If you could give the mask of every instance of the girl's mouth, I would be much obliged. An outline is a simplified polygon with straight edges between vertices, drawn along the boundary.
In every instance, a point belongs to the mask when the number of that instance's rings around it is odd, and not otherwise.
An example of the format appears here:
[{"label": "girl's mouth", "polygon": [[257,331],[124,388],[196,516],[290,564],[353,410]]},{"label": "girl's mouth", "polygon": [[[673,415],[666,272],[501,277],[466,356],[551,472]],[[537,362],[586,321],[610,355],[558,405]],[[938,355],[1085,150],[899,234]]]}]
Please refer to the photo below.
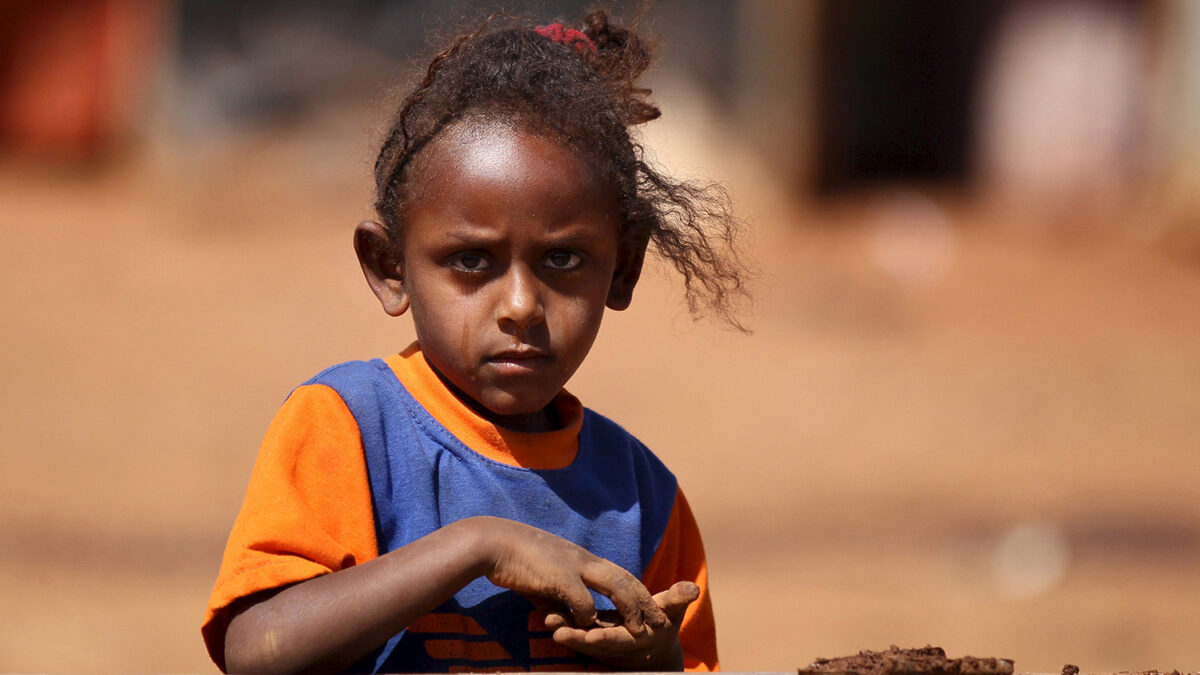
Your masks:
[{"label": "girl's mouth", "polygon": [[489,357],[488,362],[503,373],[515,374],[531,372],[547,364],[551,359],[550,354],[534,349],[521,349],[501,352]]}]

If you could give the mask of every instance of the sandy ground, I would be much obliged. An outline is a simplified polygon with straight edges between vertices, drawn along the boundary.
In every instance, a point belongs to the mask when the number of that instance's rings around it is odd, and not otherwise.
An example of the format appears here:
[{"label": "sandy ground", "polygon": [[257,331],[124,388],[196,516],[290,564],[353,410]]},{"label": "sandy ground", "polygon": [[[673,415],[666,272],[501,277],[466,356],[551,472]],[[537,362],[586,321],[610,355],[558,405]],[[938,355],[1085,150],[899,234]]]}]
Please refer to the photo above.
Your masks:
[{"label": "sandy ground", "polygon": [[[590,406],[615,418],[653,447],[680,476],[706,534],[724,665],[729,670],[786,670],[869,647],[941,645],[949,654],[1012,657],[1021,671],[1057,672],[1068,661],[1090,672],[1153,668],[1200,669],[1200,506],[1200,265],[1169,247],[1143,245],[1119,229],[1070,238],[1037,234],[1023,222],[904,192],[822,210],[791,200],[748,155],[699,116],[648,137],[667,165],[725,180],[753,230],[761,270],[749,337],[688,319],[672,276],[652,269],[628,312],[610,315],[591,357],[570,387]],[[372,111],[348,109],[295,128],[202,143],[152,142],[99,174],[73,175],[9,166],[0,169],[0,341],[5,355],[0,408],[0,672],[214,672],[199,639],[198,624],[262,431],[288,389],[329,364],[396,351],[412,337],[407,319],[389,320],[368,292],[352,255],[349,233],[356,220],[369,216]]]}]

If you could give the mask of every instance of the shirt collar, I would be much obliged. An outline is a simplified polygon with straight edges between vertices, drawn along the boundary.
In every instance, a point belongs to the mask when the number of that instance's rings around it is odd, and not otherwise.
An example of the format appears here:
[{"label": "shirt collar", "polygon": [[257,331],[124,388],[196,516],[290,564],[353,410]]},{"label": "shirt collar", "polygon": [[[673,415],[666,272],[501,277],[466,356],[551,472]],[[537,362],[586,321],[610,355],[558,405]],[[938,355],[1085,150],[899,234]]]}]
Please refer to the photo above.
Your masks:
[{"label": "shirt collar", "polygon": [[492,460],[512,466],[543,470],[564,468],[572,463],[578,451],[578,437],[582,425],[583,409],[579,400],[565,390],[560,391],[552,403],[563,426],[553,431],[532,433],[514,431],[498,426],[481,416],[461,401],[446,386],[428,363],[418,343],[414,342],[403,351],[384,359],[399,380],[419,404],[452,434],[472,450]]}]

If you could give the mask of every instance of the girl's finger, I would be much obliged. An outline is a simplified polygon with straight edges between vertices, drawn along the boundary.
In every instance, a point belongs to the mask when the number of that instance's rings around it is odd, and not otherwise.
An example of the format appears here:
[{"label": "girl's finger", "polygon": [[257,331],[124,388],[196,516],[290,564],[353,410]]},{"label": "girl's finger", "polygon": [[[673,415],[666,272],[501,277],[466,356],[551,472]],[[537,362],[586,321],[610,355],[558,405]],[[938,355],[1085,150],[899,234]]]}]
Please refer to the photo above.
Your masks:
[{"label": "girl's finger", "polygon": [[610,628],[597,628],[586,630],[569,627],[562,627],[554,631],[552,638],[557,643],[583,653],[593,656],[618,656],[629,652],[639,647],[639,641],[622,626]]},{"label": "girl's finger", "polygon": [[546,625],[548,629],[553,630],[560,626],[569,625],[570,621],[567,616],[571,610],[560,603],[545,597],[533,595],[527,595],[526,598],[543,617],[543,621]]},{"label": "girl's finger", "polygon": [[[621,616],[625,627],[634,635],[641,635],[645,630],[644,622],[648,619],[658,619],[652,612],[662,615],[653,599],[643,585],[624,569],[608,561],[601,562],[584,568],[584,581],[590,586],[610,598]],[[656,621],[650,621],[654,625],[661,625]]]},{"label": "girl's finger", "polygon": [[596,612],[592,595],[587,586],[577,578],[574,583],[570,583],[566,587],[559,590],[555,598],[570,610],[575,625],[579,627],[587,627],[593,625],[596,619]]},{"label": "girl's finger", "polygon": [[554,629],[552,635],[552,639],[557,643],[579,651],[586,646],[585,638],[587,631],[566,625],[562,625]]},{"label": "girl's finger", "polygon": [[670,619],[672,623],[677,625],[681,622],[688,606],[699,598],[700,592],[699,588],[695,583],[688,581],[679,581],[667,590],[659,593],[654,596],[655,601]]},{"label": "girl's finger", "polygon": [[554,631],[559,628],[569,626],[569,623],[565,615],[559,611],[553,611],[545,613],[543,622],[549,630]]},{"label": "girl's finger", "polygon": [[660,628],[668,624],[669,619],[662,607],[642,584],[638,583],[638,588],[642,590],[639,596],[639,603],[644,621],[651,627]]},{"label": "girl's finger", "polygon": [[584,642],[591,647],[608,650],[625,650],[638,646],[638,639],[622,626],[610,628],[594,629],[586,632],[584,636]]}]

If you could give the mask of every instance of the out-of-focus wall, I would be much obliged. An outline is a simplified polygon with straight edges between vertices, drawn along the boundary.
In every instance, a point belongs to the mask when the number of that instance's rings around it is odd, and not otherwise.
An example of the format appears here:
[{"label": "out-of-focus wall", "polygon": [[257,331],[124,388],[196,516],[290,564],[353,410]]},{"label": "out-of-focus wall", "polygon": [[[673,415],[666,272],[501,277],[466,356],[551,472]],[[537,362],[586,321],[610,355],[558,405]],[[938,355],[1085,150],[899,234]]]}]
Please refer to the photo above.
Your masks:
[{"label": "out-of-focus wall", "polygon": [[1060,227],[1063,214],[1089,210],[1088,222],[1149,210],[1164,217],[1162,228],[1186,227],[1184,212],[1196,212],[1197,100],[1199,23],[1195,3],[1163,0],[1112,2],[1103,0],[995,1],[966,3],[919,0],[895,4],[858,1],[764,3],[738,2],[739,39],[736,51],[735,112],[742,128],[778,170],[803,192],[826,195],[898,184],[917,184],[969,193],[995,208],[1012,209],[1048,227]]},{"label": "out-of-focus wall", "polygon": [[1160,40],[1152,51],[1155,73],[1150,90],[1152,152],[1149,174],[1152,184],[1142,199],[1163,215],[1161,229],[1149,231],[1148,236],[1162,238],[1174,245],[1188,248],[1195,254],[1200,254],[1200,4],[1186,0],[1167,0],[1161,4],[1156,19],[1156,29]]},{"label": "out-of-focus wall", "polygon": [[47,0],[40,2],[0,2],[0,152],[59,161],[89,161],[135,133],[146,112],[148,85],[154,74],[153,66],[160,54],[165,3],[157,0]]}]

